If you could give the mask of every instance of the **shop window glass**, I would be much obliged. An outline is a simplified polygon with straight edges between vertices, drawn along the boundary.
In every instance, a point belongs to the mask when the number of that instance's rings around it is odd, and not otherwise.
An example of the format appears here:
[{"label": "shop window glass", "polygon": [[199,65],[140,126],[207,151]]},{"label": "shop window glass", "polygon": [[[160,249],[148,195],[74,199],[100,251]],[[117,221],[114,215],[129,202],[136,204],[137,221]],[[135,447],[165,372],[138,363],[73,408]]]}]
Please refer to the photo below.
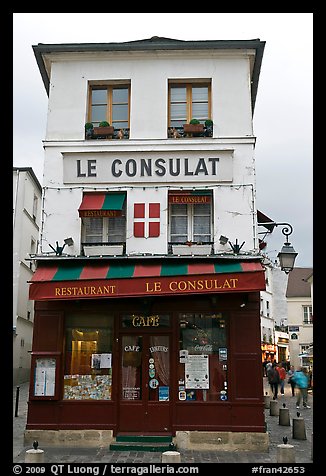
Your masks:
[{"label": "shop window glass", "polygon": [[112,350],[113,316],[93,314],[83,315],[72,314],[67,316],[65,332],[66,337],[65,344],[64,397],[64,399],[82,400],[86,399],[99,400],[111,400],[112,396]]},{"label": "shop window glass", "polygon": [[194,401],[228,401],[228,380],[227,376],[228,368],[228,353],[226,316],[221,313],[209,314],[187,313],[179,315],[179,353],[178,376],[178,399],[185,402]]}]

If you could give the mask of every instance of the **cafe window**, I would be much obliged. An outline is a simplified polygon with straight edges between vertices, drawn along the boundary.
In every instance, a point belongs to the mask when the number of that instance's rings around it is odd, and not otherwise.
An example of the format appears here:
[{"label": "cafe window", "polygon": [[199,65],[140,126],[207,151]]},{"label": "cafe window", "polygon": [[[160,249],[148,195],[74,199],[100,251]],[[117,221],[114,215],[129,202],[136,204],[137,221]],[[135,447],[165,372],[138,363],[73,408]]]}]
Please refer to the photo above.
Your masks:
[{"label": "cafe window", "polygon": [[204,314],[196,313],[184,313],[179,315],[179,353],[178,376],[178,397],[179,401],[206,401],[228,401],[228,350],[227,319],[225,315],[221,313]]},{"label": "cafe window", "polygon": [[200,244],[211,242],[212,218],[212,199],[211,194],[202,194],[198,193],[194,194],[171,193],[169,196],[169,219],[170,243],[185,243],[190,242]]},{"label": "cafe window", "polygon": [[110,84],[108,85],[91,85],[89,91],[89,105],[88,122],[92,122],[95,127],[99,126],[99,122],[106,121],[116,129],[125,129],[129,128],[129,117],[130,113],[129,109],[130,99],[130,84]]},{"label": "cafe window", "polygon": [[71,314],[66,317],[65,330],[65,351],[64,374],[64,393],[63,398],[69,400],[112,400],[112,360],[113,328],[113,316],[94,314],[90,314],[85,315]]},{"label": "cafe window", "polygon": [[199,122],[204,124],[206,120],[211,118],[211,89],[210,82],[192,82],[180,83],[172,81],[169,84],[169,127],[175,128],[182,127],[184,123],[189,123],[191,119],[195,118],[199,120]]}]

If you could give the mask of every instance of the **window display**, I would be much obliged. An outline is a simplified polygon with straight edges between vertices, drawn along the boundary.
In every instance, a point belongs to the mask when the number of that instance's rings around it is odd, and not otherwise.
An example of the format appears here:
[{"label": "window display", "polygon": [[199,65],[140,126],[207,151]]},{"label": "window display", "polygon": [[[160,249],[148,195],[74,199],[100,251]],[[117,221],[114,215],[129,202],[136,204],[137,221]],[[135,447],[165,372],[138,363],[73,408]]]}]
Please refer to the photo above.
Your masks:
[{"label": "window display", "polygon": [[74,315],[67,316],[66,321],[66,341],[65,364],[64,387],[64,399],[69,399],[80,400],[84,399],[103,400],[111,400],[112,396],[112,339],[113,317],[102,315]]},{"label": "window display", "polygon": [[179,401],[214,401],[218,400],[225,401],[228,397],[227,370],[227,339],[226,318],[223,313],[207,314],[196,314],[188,313],[179,315],[179,324],[180,336],[179,340],[178,391],[178,395]]}]

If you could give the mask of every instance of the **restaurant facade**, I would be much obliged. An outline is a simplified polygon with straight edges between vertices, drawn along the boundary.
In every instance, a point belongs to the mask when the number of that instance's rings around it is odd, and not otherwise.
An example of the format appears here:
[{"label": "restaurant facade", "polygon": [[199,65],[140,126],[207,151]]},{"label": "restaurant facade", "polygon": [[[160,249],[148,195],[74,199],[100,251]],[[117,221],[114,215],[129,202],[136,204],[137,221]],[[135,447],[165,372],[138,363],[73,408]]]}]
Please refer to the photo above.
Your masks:
[{"label": "restaurant facade", "polygon": [[[115,440],[119,435],[170,435],[178,447],[215,447],[218,439],[226,447],[256,449],[266,445],[260,347],[260,291],[265,289],[265,275],[259,248],[255,187],[254,138],[252,120],[264,43],[259,40],[187,42],[155,37],[147,40],[125,43],[96,44],[36,45],[33,49],[50,100],[45,149],[42,223],[39,252],[31,257],[38,266],[30,284],[30,298],[35,304],[32,370],[25,437],[31,439],[37,436],[53,443],[83,439],[94,444]],[[197,117],[202,130],[190,132],[185,126]],[[114,128],[101,130],[100,123],[105,120]]]}]

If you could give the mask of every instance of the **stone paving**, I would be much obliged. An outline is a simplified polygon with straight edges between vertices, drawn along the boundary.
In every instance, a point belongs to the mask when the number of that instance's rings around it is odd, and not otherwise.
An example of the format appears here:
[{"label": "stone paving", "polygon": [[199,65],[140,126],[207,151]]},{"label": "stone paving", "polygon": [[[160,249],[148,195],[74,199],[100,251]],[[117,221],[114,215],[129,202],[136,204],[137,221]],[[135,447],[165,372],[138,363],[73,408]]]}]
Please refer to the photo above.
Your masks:
[{"label": "stone paving", "polygon": [[[296,410],[296,398],[291,396],[290,385],[285,384],[285,395],[278,398],[279,408],[285,403],[290,415],[290,426],[279,425],[279,416],[270,416],[270,409],[265,409],[266,426],[270,437],[270,444],[269,451],[264,453],[258,453],[246,451],[211,451],[179,450],[181,457],[181,463],[250,463],[265,464],[277,462],[277,446],[283,443],[283,437],[288,437],[288,444],[293,445],[295,450],[296,463],[312,463],[313,405],[313,393],[309,392],[308,403],[312,408]],[[42,447],[44,453],[44,463],[161,463],[162,454],[158,452],[132,451],[111,451],[107,448],[96,448]],[[28,389],[28,383],[19,385],[19,399],[18,416],[13,418],[13,463],[24,463],[26,450],[32,447],[24,447],[24,441],[23,436],[26,424]],[[293,439],[293,433],[292,418],[297,416],[299,410],[304,420],[307,440],[301,440]],[[15,415],[16,387],[13,387],[13,415]],[[264,378],[264,395],[270,392],[266,377]]]}]

